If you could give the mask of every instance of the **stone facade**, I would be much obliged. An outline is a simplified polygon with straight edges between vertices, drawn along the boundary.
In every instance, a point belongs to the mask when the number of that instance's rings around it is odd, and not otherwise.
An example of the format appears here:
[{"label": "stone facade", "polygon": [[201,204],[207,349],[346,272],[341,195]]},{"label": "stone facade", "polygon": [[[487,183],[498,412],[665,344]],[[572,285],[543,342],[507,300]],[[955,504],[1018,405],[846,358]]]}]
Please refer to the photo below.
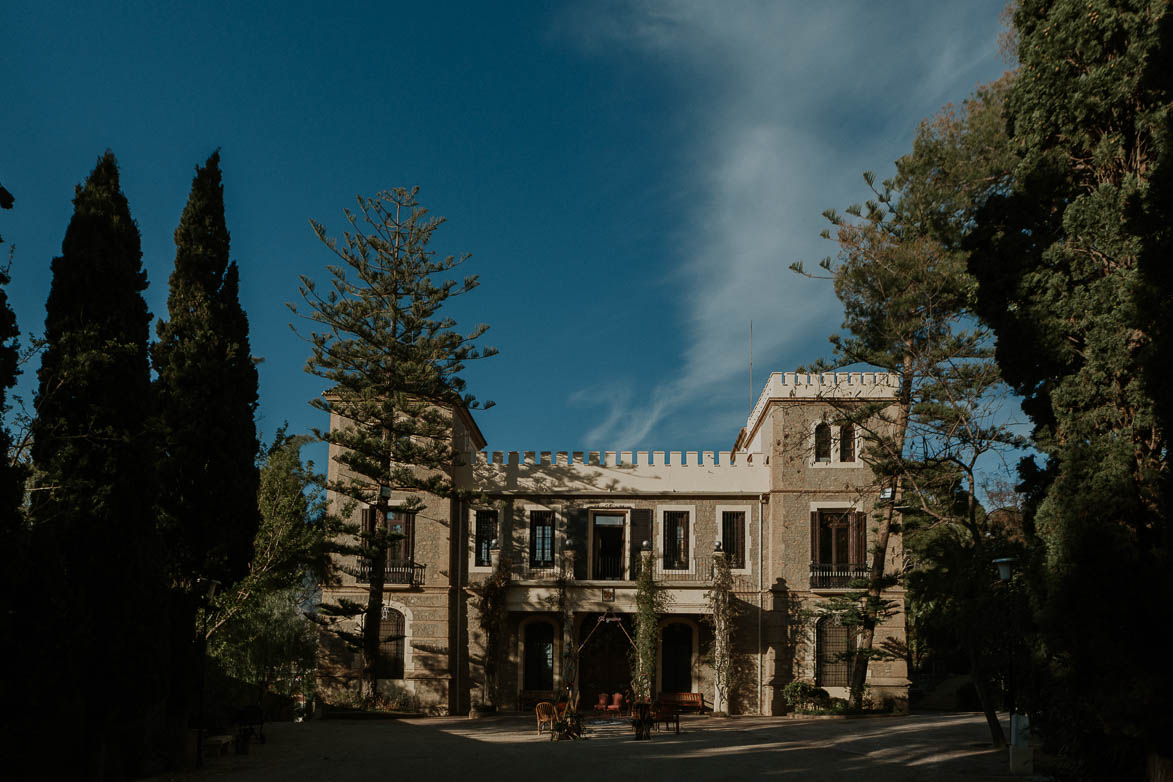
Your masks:
[{"label": "stone facade", "polygon": [[[847,590],[847,582],[858,575],[874,538],[880,490],[861,456],[862,438],[841,422],[845,407],[894,399],[896,389],[889,375],[865,373],[810,375],[774,373],[730,452],[488,452],[473,419],[464,410],[453,416],[453,444],[468,457],[450,472],[457,485],[481,492],[482,503],[430,499],[415,520],[413,574],[385,587],[384,614],[404,618],[404,640],[398,653],[401,665],[385,689],[432,713],[465,713],[482,702],[515,708],[577,682],[585,709],[603,692],[622,691],[630,680],[626,660],[639,562],[648,556],[667,606],[662,617],[658,690],[701,692],[707,703],[737,713],[785,713],[781,688],[794,679],[818,680],[835,697],[847,694],[827,646],[845,638],[846,630],[822,627],[814,620],[819,604]],[[738,607],[730,703],[716,705],[706,598],[717,543],[733,561],[734,595]],[[485,676],[485,647],[476,594],[496,566],[509,572],[495,694]],[[905,704],[908,684],[904,662],[871,662],[868,675],[869,697]],[[357,676],[356,661],[336,645],[323,646],[323,675],[333,684]],[[897,611],[877,629],[876,643],[905,641],[902,589],[887,592]],[[366,602],[366,585],[346,576],[326,591],[326,600],[344,596]],[[899,534],[892,534],[886,566],[897,572],[903,559]]]}]

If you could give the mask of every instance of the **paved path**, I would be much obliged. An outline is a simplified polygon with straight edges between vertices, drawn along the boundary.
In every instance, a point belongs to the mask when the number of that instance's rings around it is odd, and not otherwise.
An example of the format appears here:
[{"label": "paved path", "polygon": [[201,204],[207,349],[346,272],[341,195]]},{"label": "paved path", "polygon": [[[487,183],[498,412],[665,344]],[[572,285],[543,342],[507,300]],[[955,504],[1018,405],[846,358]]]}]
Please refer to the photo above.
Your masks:
[{"label": "paved path", "polygon": [[266,745],[253,744],[248,755],[227,755],[210,759],[204,769],[170,776],[184,782],[211,780],[259,780],[263,782],[410,780],[449,782],[467,778],[512,780],[516,782],[579,780],[610,782],[617,780],[732,780],[763,777],[809,781],[851,779],[878,782],[889,780],[981,780],[1007,777],[1007,751],[991,750],[984,720],[981,714],[940,713],[905,716],[825,720],[793,720],[782,718],[682,718],[682,734],[655,732],[651,742],[633,742],[628,725],[591,725],[590,741],[551,742],[536,733],[532,717],[504,716],[485,719],[427,718],[355,722],[340,720],[265,725]]}]

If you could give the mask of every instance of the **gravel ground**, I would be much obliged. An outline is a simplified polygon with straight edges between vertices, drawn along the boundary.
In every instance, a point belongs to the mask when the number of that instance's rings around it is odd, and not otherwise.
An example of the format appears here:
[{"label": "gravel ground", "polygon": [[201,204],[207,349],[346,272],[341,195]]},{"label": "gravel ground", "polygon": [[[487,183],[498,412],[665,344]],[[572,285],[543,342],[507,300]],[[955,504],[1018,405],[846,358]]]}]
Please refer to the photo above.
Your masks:
[{"label": "gravel ground", "polygon": [[682,717],[681,734],[655,732],[650,742],[633,742],[628,724],[588,724],[589,741],[552,742],[536,733],[534,718],[515,714],[475,720],[463,718],[419,718],[370,721],[331,720],[265,725],[267,744],[252,744],[248,755],[228,754],[208,759],[205,768],[159,777],[187,782],[209,779],[296,782],[326,780],[451,780],[473,775],[480,779],[544,780],[732,780],[758,777],[787,778],[809,782],[846,779],[883,780],[982,780],[1008,777],[1006,750],[992,750],[982,714],[937,713],[852,719],[721,718],[690,716]]}]

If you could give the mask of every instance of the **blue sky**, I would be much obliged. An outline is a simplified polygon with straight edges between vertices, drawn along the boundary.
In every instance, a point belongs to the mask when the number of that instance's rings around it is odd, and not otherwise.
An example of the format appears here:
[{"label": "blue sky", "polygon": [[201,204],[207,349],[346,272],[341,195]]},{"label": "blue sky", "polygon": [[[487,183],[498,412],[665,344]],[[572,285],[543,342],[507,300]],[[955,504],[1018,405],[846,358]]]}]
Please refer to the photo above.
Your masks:
[{"label": "blue sky", "polygon": [[[815,261],[835,249],[820,237],[822,211],[864,199],[861,171],[890,175],[893,161],[909,150],[916,123],[1007,70],[998,48],[1000,1],[905,2],[383,3],[64,3],[6,0],[0,13],[0,41],[5,77],[0,83],[0,180],[16,197],[16,209],[0,213],[0,233],[15,250],[9,294],[23,332],[42,332],[50,269],[71,214],[73,190],[107,147],[119,158],[123,187],[142,235],[150,311],[164,316],[175,229],[197,165],[221,148],[228,223],[261,376],[260,429],[266,440],[285,419],[296,432],[324,423],[306,403],[324,384],[303,371],[308,348],[289,328],[300,273],[325,282],[330,254],[310,233],[310,217],[337,234],[356,195],[419,184],[421,203],[448,220],[432,243],[443,254],[472,253],[466,269],[483,283],[450,310],[462,324],[490,323],[485,341],[502,352],[466,371],[471,392],[498,404],[477,417],[492,450],[642,449],[727,451],[749,412],[748,322],[754,320],[754,397],[767,376],[822,357],[842,316],[828,283],[799,278],[786,268],[795,260]],[[32,401],[36,367],[28,367],[17,391]]]}]

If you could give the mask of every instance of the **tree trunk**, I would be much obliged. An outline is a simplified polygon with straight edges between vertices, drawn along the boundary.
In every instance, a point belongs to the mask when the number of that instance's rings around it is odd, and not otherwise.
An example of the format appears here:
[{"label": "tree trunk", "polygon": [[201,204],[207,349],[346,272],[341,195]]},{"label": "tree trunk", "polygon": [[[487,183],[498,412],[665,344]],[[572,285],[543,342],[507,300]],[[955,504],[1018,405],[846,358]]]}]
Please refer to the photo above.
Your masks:
[{"label": "tree trunk", "polygon": [[380,644],[383,592],[385,580],[386,541],[379,536],[378,541],[372,542],[373,552],[368,564],[369,585],[367,606],[364,615],[361,680],[360,681],[360,701],[367,707],[373,705],[378,694],[377,668]]},{"label": "tree trunk", "polygon": [[[878,622],[877,612],[880,604],[890,534],[896,504],[902,496],[902,479],[898,474],[894,482],[892,499],[881,519],[873,549],[868,578],[869,582],[861,629],[857,637],[856,655],[852,669],[850,688],[850,706],[855,709],[861,708],[868,667],[874,644],[876,626]],[[902,458],[911,409],[914,372],[911,353],[906,353],[903,359],[897,417],[891,457]]]},{"label": "tree trunk", "polygon": [[970,660],[971,672],[971,679],[973,683],[990,731],[992,743],[995,748],[1002,748],[1006,746],[1005,737],[1000,723],[991,703],[985,680],[980,670],[975,645],[967,635],[965,642],[966,649]]}]

